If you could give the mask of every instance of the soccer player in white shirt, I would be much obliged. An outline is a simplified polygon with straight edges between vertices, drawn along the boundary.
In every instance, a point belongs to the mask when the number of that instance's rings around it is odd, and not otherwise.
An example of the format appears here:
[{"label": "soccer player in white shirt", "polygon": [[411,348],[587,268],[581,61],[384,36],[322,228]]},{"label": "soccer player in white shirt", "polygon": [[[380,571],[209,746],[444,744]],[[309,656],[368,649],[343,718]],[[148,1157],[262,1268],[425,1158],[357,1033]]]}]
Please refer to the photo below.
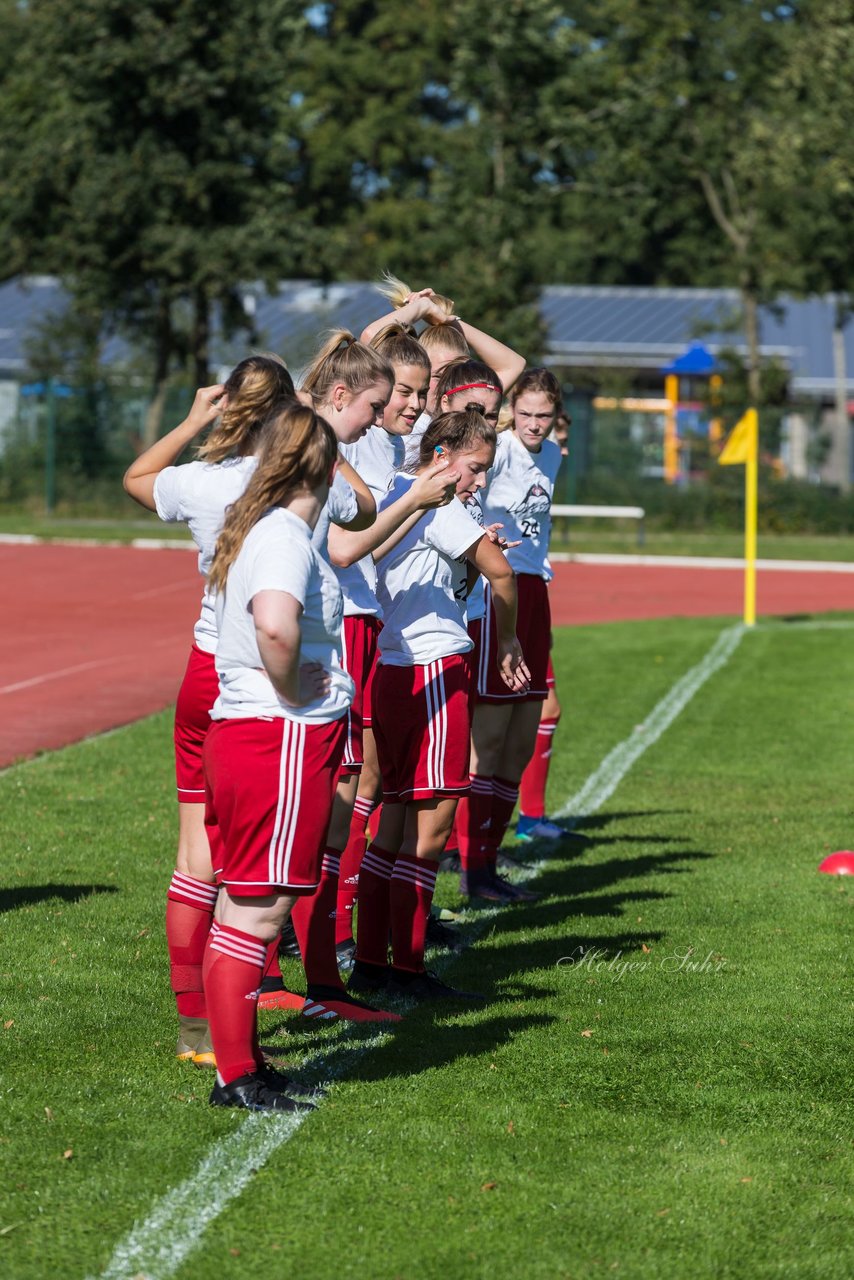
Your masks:
[{"label": "soccer player in white shirt", "polygon": [[463,828],[462,815],[458,829],[463,867],[461,889],[468,895],[504,902],[528,901],[537,895],[496,875],[497,854],[518,797],[519,781],[533,751],[542,705],[548,693],[547,680],[551,627],[547,584],[552,575],[548,559],[552,493],[562,456],[558,445],[547,438],[561,402],[560,384],[547,369],[534,369],[523,375],[511,394],[512,426],[500,435],[494,463],[482,501],[485,522],[501,521],[504,535],[513,544],[507,556],[517,575],[520,605],[519,633],[531,674],[530,686],[524,691],[510,691],[496,680],[493,672],[496,618],[487,584],[477,663],[477,702],[472,725],[472,787]]},{"label": "soccer player in white shirt", "polygon": [[[257,451],[268,419],[281,405],[295,401],[293,382],[281,358],[271,354],[255,354],[240,362],[222,385],[199,389],[187,420],[144,452],[129,468],[124,482],[129,495],[168,522],[186,521],[199,549],[199,572],[208,573],[227,507],[241,495],[255,469]],[[214,660],[217,632],[214,595],[206,587],[187,667],[176,702],[175,743],[179,809],[179,840],[176,867],[167,895],[166,932],[171,978],[179,1015],[178,1057],[200,1066],[214,1066],[214,1056],[209,1041],[201,974],[203,952],[217,895],[204,820],[203,742],[210,726],[210,711],[219,692]],[[355,473],[343,462],[330,497],[331,517],[358,529],[375,519],[375,504]],[[264,986],[276,992],[277,1007],[301,1007],[303,999],[285,991],[274,946],[270,948]],[[347,439],[366,430],[364,407],[351,405],[338,426]],[[183,449],[217,418],[221,419],[201,446],[195,462],[173,466]]]},{"label": "soccer player in white shirt", "polygon": [[[378,504],[383,500],[404,462],[406,440],[425,408],[430,372],[430,358],[409,329],[396,319],[374,335],[370,344],[391,366],[394,376],[391,396],[384,412],[381,426],[372,428],[362,439],[344,450],[347,459],[366,483]],[[345,846],[341,854],[335,928],[337,961],[344,970],[351,968],[355,949],[352,924],[361,862],[365,850],[367,823],[380,802],[381,782],[371,724],[371,700],[373,677],[376,666],[376,650],[374,646],[373,659],[364,686],[362,708],[362,761]],[[330,548],[333,563],[346,561],[346,548],[353,540],[333,533]]]},{"label": "soccer player in white shirt", "polygon": [[[495,451],[495,429],[477,412],[439,414],[422,440],[418,471],[428,470],[435,455],[445,456],[456,478],[455,496],[446,506],[430,512],[403,536],[396,536],[377,550],[380,598],[384,618],[375,688],[374,726],[383,782],[383,810],[377,838],[365,855],[360,878],[356,961],[349,985],[357,991],[383,990],[421,1000],[474,995],[455,990],[424,970],[425,935],[437,870],[459,797],[469,790],[469,652],[472,648],[457,595],[460,561],[486,576],[492,588],[499,636],[495,658],[506,688],[523,691],[529,676],[516,635],[516,579],[503,554],[465,510],[463,502],[483,487]],[[401,474],[385,502],[390,503],[413,481]],[[389,927],[392,935],[393,966],[386,965]]]},{"label": "soccer player in white shirt", "polygon": [[389,272],[377,289],[394,305],[395,311],[371,323],[362,333],[362,340],[366,342],[392,320],[409,324],[425,319],[426,327],[419,333],[419,340],[427,352],[431,363],[431,378],[425,410],[416,422],[407,443],[407,464],[416,463],[421,439],[433,416],[442,411],[438,389],[439,380],[448,364],[474,352],[476,357],[496,371],[501,386],[508,392],[525,367],[525,359],[503,343],[456,316],[454,302],[429,288],[413,291]]},{"label": "soccer player in white shirt", "polygon": [[257,467],[243,495],[229,508],[208,578],[217,595],[218,640],[216,661],[220,687],[204,749],[206,817],[215,871],[222,888],[205,954],[203,978],[218,1075],[210,1103],[256,1110],[295,1111],[310,1105],[292,1081],[267,1068],[257,1046],[256,1001],[267,954],[297,896],[315,893],[321,878],[322,850],[344,746],[347,711],[354,693],[353,681],[340,663],[342,596],[335,576],[312,545],[312,532],[327,499],[338,454],[336,434],[309,407],[299,406],[284,410],[269,424]]},{"label": "soccer player in white shirt", "polygon": [[[199,551],[199,573],[207,576],[227,506],[241,495],[255,467],[255,454],[267,419],[279,406],[294,399],[294,385],[284,362],[276,355],[256,354],[238,363],[224,384],[198,389],[187,419],[145,451],[129,467],[124,478],[124,489],[138,502],[167,522],[186,521]],[[174,731],[179,813],[179,831],[176,867],[167,895],[166,932],[171,981],[179,1014],[178,1057],[201,1066],[213,1065],[201,976],[204,948],[217,896],[204,820],[204,787],[202,750],[218,688],[214,659],[217,635],[214,596],[206,587],[185,673],[177,697]],[[218,423],[199,450],[198,461],[179,466],[173,465],[186,447],[219,418]]]},{"label": "soccer player in white shirt", "polygon": [[[388,1016],[354,999],[344,987],[339,974],[336,950],[336,919],[341,854],[347,845],[359,776],[363,763],[363,719],[379,628],[379,605],[375,595],[376,571],[370,552],[403,524],[417,520],[424,509],[444,500],[448,483],[439,477],[445,466],[434,466],[393,509],[388,509],[369,529],[335,529],[323,515],[319,550],[334,566],[344,597],[343,664],[355,681],[356,695],[348,716],[344,758],[324,850],[321,882],[316,895],[300,899],[291,913],[306,973],[307,991],[302,1013],[306,1018],[322,1020],[376,1021]],[[328,338],[302,384],[331,425],[345,450],[366,436],[394,440],[383,427],[388,412],[386,405],[399,376],[384,354],[357,342],[348,332],[342,330]],[[344,436],[341,426],[351,405],[362,401],[372,409],[371,425],[357,435]],[[397,401],[388,420],[399,430],[409,426],[404,415],[413,395],[409,393]],[[262,1008],[276,1008],[277,993],[264,991],[259,1002]],[[405,341],[415,348],[414,356],[424,364],[423,378],[426,382],[426,359],[409,336]],[[382,462],[382,492],[389,477]]]}]

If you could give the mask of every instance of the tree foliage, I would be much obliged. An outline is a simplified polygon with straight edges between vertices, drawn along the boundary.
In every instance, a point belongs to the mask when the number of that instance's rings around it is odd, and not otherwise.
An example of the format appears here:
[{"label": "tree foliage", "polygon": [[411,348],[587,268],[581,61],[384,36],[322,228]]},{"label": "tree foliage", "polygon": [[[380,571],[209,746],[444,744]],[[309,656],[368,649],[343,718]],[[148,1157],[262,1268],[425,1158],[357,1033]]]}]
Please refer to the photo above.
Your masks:
[{"label": "tree foliage", "polygon": [[455,298],[461,314],[536,359],[543,353],[535,297],[547,282],[739,286],[752,350],[750,376],[758,387],[758,303],[782,290],[849,292],[853,255],[847,223],[854,178],[852,118],[854,15],[845,0],[798,0],[766,7],[757,0],[667,0],[576,0],[571,6],[556,0],[339,0],[335,3],[122,0],[0,0],[0,28],[12,53],[0,72],[0,157],[5,179],[0,201],[6,276],[35,269],[61,274],[82,313],[125,326],[148,341],[158,387],[172,365],[194,358],[196,379],[206,371],[208,316],[216,303],[226,326],[244,323],[240,284],[248,280],[374,278],[386,267],[418,287],[429,284]]}]

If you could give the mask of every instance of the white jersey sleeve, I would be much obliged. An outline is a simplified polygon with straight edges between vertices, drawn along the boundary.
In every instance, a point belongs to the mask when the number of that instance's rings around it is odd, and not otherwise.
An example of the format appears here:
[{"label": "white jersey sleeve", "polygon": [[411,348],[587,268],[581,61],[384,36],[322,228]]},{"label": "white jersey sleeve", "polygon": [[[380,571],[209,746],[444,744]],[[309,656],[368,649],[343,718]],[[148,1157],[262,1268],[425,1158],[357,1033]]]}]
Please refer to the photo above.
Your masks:
[{"label": "white jersey sleeve", "polygon": [[414,424],[412,432],[405,439],[405,460],[404,465],[408,467],[417,465],[419,460],[421,440],[432,422],[432,415],[424,410]]},{"label": "white jersey sleeve", "polygon": [[548,581],[553,575],[548,560],[548,551],[551,528],[551,506],[555,483],[562,457],[559,446],[551,440],[545,440],[539,452],[530,453],[509,429],[500,435],[483,502],[484,520],[487,525],[498,522],[503,525],[502,535],[509,542],[519,541],[520,545],[507,551],[507,559],[516,573],[537,575]]},{"label": "white jersey sleeve", "polygon": [[[382,661],[389,665],[424,665],[439,658],[469,651],[473,646],[466,629],[461,601],[457,597],[466,553],[484,534],[456,497],[448,506],[428,511],[378,564],[378,596],[382,609],[383,627],[378,640]],[[400,474],[382,507],[388,506],[402,496],[415,477]]]},{"label": "white jersey sleeve", "polygon": [[371,427],[361,439],[352,444],[340,446],[342,453],[370,490],[378,504],[384,499],[394,480],[395,473],[403,467],[405,452],[405,437],[396,436],[379,427]]},{"label": "white jersey sleeve", "polygon": [[[353,681],[341,666],[342,595],[334,575],[312,546],[309,527],[289,511],[276,508],[262,517],[249,533],[228,575],[225,592],[216,599],[219,634],[216,662],[221,691],[212,713],[213,719],[270,716],[308,722],[328,722],[339,718],[349,707],[354,691]],[[281,699],[264,669],[258,647],[251,602],[262,590],[286,592],[302,604],[300,663],[316,661],[331,673],[329,693],[305,706],[295,709]]]},{"label": "white jersey sleeve", "polygon": [[[158,516],[165,522],[186,522],[199,551],[198,562],[199,573],[206,577],[209,572],[227,508],[242,495],[255,469],[256,459],[251,456],[226,459],[220,463],[195,462],[166,468],[157,475],[154,485],[154,501]],[[213,595],[205,589],[202,599],[200,615],[194,629],[195,643],[205,652],[214,653],[217,641],[217,627]]]},{"label": "white jersey sleeve", "polygon": [[322,557],[328,560],[327,549],[329,527],[331,523],[346,525],[355,520],[359,510],[355,491],[342,475],[336,473],[329,491],[328,499],[322,510],[311,539],[312,544]]}]

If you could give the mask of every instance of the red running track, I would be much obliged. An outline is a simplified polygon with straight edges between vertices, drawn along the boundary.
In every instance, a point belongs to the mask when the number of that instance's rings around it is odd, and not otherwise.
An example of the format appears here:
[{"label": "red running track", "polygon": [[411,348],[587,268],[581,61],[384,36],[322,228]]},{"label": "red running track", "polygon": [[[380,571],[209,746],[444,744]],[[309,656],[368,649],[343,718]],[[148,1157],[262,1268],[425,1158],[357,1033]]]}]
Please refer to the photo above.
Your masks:
[{"label": "red running track", "polygon": [[[744,575],[742,569],[651,565],[607,565],[571,562],[556,564],[550,595],[554,626],[670,617],[743,616]],[[780,616],[854,610],[854,573],[776,569],[757,572],[757,615]]]},{"label": "red running track", "polygon": [[7,605],[7,621],[0,634],[0,766],[139,719],[174,702],[187,658],[202,591],[195,556],[185,550],[153,551],[121,547],[80,547],[48,544],[28,546],[0,546],[0,590]]},{"label": "red running track", "polygon": [[[194,555],[187,551],[45,544],[22,546],[0,545],[0,582],[8,620],[0,635],[0,766],[139,719],[172,704],[184,670],[202,590]],[[743,576],[739,570],[639,565],[602,565],[558,563],[551,594],[555,626],[673,616],[741,616]],[[758,611],[766,616],[854,609],[854,573],[759,571]]]}]

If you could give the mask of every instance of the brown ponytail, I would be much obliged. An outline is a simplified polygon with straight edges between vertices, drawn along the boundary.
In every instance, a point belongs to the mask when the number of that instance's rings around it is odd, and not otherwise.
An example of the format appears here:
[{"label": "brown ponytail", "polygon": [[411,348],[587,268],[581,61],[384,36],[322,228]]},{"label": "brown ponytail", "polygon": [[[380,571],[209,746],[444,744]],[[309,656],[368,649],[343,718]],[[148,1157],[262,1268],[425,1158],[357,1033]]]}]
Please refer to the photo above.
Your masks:
[{"label": "brown ponytail", "polygon": [[249,531],[268,510],[282,502],[287,495],[297,489],[314,489],[328,477],[338,454],[337,440],[330,426],[310,408],[295,403],[279,410],[264,426],[263,439],[256,469],[244,493],[228,509],[208,577],[211,589],[224,590],[229,569],[235,560]]},{"label": "brown ponytail", "polygon": [[400,366],[413,366],[420,367],[428,373],[431,371],[429,356],[410,328],[404,325],[393,323],[386,326],[375,335],[370,344],[394,369]]},{"label": "brown ponytail", "polygon": [[445,412],[434,418],[421,440],[419,454],[419,467],[426,466],[435,461],[435,448],[440,446],[449,453],[455,453],[474,448],[481,444],[486,444],[494,448],[497,442],[497,433],[481,414],[474,410]]},{"label": "brown ponytail", "polygon": [[281,404],[294,399],[295,393],[293,381],[283,361],[275,354],[252,354],[239,363],[230,374],[225,384],[225,393],[228,403],[219,421],[198,451],[198,457],[208,462],[219,462],[231,455],[243,455],[253,452],[258,443],[258,436],[261,426]]},{"label": "brown ponytail", "polygon": [[436,385],[436,405],[441,408],[442,396],[449,396],[464,388],[483,386],[496,390],[501,394],[503,390],[502,384],[496,372],[483,362],[473,358],[462,358],[450,362],[446,365]]}]

